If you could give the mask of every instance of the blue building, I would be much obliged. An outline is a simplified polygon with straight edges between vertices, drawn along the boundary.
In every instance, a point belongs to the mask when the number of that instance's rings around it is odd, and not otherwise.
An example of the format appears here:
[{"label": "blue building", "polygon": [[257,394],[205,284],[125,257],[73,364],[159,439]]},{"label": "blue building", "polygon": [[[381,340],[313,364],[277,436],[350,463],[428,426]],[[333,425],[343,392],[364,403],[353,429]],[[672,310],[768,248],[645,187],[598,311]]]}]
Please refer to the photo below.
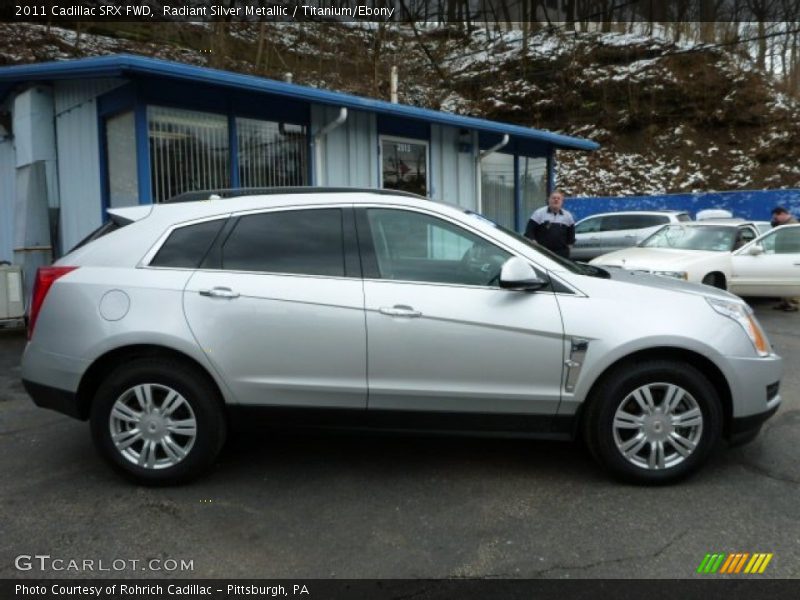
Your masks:
[{"label": "blue building", "polygon": [[0,259],[24,265],[27,272],[61,254],[102,223],[106,208],[164,201],[182,192],[209,188],[287,186],[383,187],[412,191],[432,199],[474,209],[511,228],[521,229],[533,209],[544,204],[553,182],[555,150],[596,150],[594,142],[534,129],[333,92],[256,77],[138,56],[115,55],[0,68]]}]

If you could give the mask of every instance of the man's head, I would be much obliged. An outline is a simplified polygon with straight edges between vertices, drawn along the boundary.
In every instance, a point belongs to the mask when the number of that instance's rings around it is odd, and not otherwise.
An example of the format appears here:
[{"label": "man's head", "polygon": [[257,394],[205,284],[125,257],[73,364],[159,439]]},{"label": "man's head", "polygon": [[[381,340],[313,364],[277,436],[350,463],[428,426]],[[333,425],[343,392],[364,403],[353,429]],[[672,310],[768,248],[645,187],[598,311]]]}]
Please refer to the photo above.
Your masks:
[{"label": "man's head", "polygon": [[550,210],[554,212],[558,212],[562,208],[564,199],[563,193],[559,190],[554,190],[550,195],[548,199],[548,206]]},{"label": "man's head", "polygon": [[791,215],[786,208],[779,206],[772,209],[772,222],[779,224],[782,224],[788,221],[791,217]]}]

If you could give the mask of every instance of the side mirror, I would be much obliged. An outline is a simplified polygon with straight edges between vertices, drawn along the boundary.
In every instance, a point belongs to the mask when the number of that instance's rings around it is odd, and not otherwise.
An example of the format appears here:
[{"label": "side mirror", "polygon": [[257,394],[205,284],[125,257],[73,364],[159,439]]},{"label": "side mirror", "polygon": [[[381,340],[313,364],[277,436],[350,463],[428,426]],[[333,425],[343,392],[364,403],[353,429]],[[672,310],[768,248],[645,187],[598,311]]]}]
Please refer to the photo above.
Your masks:
[{"label": "side mirror", "polygon": [[760,255],[764,253],[764,249],[761,245],[757,244],[752,245],[748,250],[748,254],[755,256]]},{"label": "side mirror", "polygon": [[540,279],[534,269],[524,260],[518,257],[511,257],[503,264],[500,275],[500,287],[506,289],[518,291],[536,291],[545,287],[548,283],[546,280]]}]

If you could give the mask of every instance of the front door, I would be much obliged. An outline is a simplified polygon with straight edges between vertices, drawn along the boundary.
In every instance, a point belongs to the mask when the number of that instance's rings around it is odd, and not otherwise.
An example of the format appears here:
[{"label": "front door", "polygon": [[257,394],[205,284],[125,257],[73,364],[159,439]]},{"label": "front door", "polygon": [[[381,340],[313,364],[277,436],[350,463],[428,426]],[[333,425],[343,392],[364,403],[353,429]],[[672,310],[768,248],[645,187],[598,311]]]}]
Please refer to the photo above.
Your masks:
[{"label": "front door", "polygon": [[499,288],[499,270],[511,254],[488,240],[452,222],[414,210],[376,208],[362,209],[357,220],[365,272],[364,288],[368,342],[369,409],[487,413],[522,413],[552,416],[559,403],[564,355],[562,322],[553,292],[524,293]]},{"label": "front door", "polygon": [[793,297],[800,296],[800,226],[783,226],[775,229],[763,236],[756,242],[764,251],[759,254],[750,254],[753,244],[745,247],[732,256],[732,277],[728,289],[739,296]]}]

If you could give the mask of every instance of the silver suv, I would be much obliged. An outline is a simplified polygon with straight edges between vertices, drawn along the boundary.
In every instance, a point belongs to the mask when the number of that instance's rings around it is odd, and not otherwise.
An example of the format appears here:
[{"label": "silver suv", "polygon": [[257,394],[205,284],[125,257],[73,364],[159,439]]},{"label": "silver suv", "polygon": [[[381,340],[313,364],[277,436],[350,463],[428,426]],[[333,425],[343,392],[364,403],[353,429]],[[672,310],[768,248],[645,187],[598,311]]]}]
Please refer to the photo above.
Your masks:
[{"label": "silver suv", "polygon": [[576,223],[575,232],[575,242],[570,254],[573,260],[586,261],[610,252],[634,246],[649,236],[665,224],[691,221],[689,213],[678,211],[628,211],[596,214],[585,218]]},{"label": "silver suv", "polygon": [[37,275],[29,319],[31,336],[23,357],[23,380],[35,403],[89,421],[96,447],[115,468],[143,483],[186,481],[214,462],[231,424],[266,414],[266,426],[369,427],[395,430],[494,433],[566,439],[582,436],[598,461],[615,474],[639,482],[669,482],[698,469],[721,439],[740,441],[752,438],[781,402],[777,387],[783,368],[747,304],[722,290],[616,269],[608,270],[569,262],[469,211],[395,192],[309,190],[111,210],[109,222],[80,246]]}]

